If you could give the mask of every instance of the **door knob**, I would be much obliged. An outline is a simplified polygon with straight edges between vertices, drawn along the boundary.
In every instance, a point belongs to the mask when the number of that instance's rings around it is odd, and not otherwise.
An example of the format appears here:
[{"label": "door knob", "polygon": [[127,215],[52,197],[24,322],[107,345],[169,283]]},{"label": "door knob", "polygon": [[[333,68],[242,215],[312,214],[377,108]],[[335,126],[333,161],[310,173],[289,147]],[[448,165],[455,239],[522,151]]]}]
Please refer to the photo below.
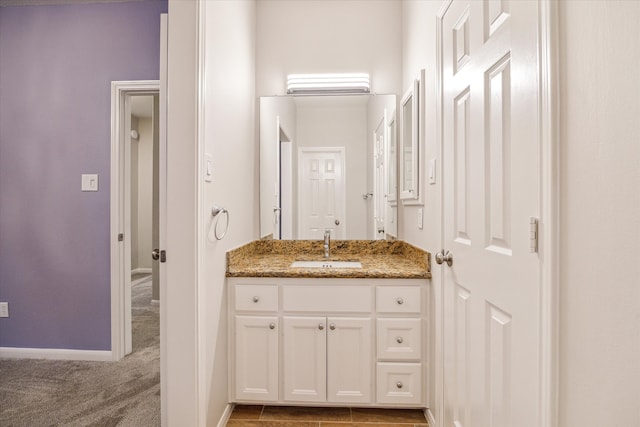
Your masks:
[{"label": "door knob", "polygon": [[340,225],[340,221],[341,220],[337,219],[334,221],[335,225]]},{"label": "door knob", "polygon": [[158,249],[154,249],[151,255],[153,260],[158,260],[160,257],[160,250]]},{"label": "door knob", "polygon": [[449,266],[451,266],[453,262],[453,254],[449,251],[444,252],[444,248],[441,252],[436,253],[436,256],[435,256],[437,264],[441,265],[441,264],[445,263]]}]

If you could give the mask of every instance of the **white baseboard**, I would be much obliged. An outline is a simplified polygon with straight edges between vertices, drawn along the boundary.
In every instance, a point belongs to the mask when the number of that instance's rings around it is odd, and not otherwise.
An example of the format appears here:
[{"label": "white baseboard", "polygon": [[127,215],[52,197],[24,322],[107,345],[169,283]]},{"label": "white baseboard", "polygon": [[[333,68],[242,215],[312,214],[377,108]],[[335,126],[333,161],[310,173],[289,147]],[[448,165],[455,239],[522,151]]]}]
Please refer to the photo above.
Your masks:
[{"label": "white baseboard", "polygon": [[426,409],[425,410],[425,415],[427,419],[428,423],[430,427],[435,427],[439,424],[437,424],[433,415],[429,408],[428,408]]},{"label": "white baseboard", "polygon": [[131,274],[152,274],[152,268],[136,268],[131,270]]},{"label": "white baseboard", "polygon": [[91,361],[113,361],[113,356],[111,351],[84,350],[64,349],[53,349],[25,348],[0,347],[0,358],[6,358],[15,359],[19,358],[28,359],[70,360]]},{"label": "white baseboard", "polygon": [[152,276],[146,276],[139,279],[131,281],[131,286],[133,286],[149,282],[153,281],[152,280]]},{"label": "white baseboard", "polygon": [[232,403],[228,403],[217,425],[217,427],[225,427],[230,418],[231,415],[236,404]]}]

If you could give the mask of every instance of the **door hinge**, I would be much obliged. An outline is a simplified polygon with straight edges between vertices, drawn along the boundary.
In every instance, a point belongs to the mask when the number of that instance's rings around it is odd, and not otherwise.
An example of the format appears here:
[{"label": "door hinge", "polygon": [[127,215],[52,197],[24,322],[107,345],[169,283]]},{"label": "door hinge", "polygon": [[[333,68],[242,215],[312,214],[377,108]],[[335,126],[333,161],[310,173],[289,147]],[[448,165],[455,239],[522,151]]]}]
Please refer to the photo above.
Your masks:
[{"label": "door hinge", "polygon": [[530,229],[530,253],[538,253],[538,233],[539,223],[538,219],[534,217],[530,217],[530,223],[529,221]]},{"label": "door hinge", "polygon": [[123,233],[119,233],[117,237],[119,242],[125,241],[124,240],[124,235]]},{"label": "door hinge", "polygon": [[165,263],[167,259],[166,254],[166,250],[161,250],[160,253],[160,261],[161,263]]}]

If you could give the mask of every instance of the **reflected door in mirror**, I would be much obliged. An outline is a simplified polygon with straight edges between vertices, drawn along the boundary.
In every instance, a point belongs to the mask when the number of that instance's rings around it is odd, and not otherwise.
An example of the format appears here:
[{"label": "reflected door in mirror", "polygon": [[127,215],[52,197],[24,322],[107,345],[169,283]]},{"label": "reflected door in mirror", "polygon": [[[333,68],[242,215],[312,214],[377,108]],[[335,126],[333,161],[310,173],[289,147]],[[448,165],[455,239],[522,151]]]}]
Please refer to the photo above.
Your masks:
[{"label": "reflected door in mirror", "polygon": [[299,219],[299,239],[322,239],[327,228],[331,231],[331,237],[335,239],[344,239],[346,234],[345,211],[345,200],[344,161],[345,151],[343,147],[302,147],[299,151],[298,171],[299,175],[298,189],[299,189],[298,205]]}]

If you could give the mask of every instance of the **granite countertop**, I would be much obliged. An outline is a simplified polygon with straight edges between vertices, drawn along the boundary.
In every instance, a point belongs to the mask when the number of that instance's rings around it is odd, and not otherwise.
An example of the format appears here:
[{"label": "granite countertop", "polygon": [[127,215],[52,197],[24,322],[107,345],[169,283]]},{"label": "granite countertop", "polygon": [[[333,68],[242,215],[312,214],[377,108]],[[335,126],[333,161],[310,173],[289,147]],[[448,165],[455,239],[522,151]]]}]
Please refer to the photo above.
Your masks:
[{"label": "granite countertop", "polygon": [[[311,240],[283,241],[279,240],[258,240],[228,252],[226,277],[282,277],[305,278],[392,278],[415,279],[431,278],[430,267],[430,254],[403,241],[390,241],[378,240],[374,241],[342,240],[331,241],[331,257],[324,258],[323,240]],[[290,263],[301,260],[308,261],[359,261],[363,268],[292,268]]]}]

